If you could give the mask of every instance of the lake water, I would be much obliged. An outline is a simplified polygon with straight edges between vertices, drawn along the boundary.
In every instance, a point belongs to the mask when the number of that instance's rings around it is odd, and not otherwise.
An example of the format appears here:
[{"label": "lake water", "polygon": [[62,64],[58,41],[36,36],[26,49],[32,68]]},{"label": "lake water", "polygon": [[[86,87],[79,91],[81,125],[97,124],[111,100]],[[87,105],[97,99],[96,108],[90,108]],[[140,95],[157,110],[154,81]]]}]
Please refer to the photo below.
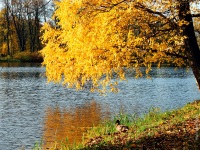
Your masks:
[{"label": "lake water", "polygon": [[130,73],[128,76],[128,82],[124,81],[120,82],[119,85],[120,92],[117,94],[110,93],[105,96],[102,96],[97,93],[91,93],[87,90],[79,91],[78,92],[74,89],[68,89],[59,84],[47,83],[44,76],[45,68],[39,66],[41,64],[32,64],[0,63],[0,74],[0,149],[6,150],[16,150],[24,148],[27,149],[31,149],[36,141],[43,140],[43,147],[46,148],[51,146],[51,142],[57,140],[62,140],[67,138],[68,142],[81,141],[82,132],[83,132],[93,125],[97,125],[104,120],[111,118],[122,112],[140,115],[149,111],[150,108],[154,107],[158,107],[162,110],[169,110],[181,107],[187,103],[195,100],[200,99],[200,93],[197,87],[195,79],[191,70],[187,72],[186,69],[177,69],[175,72],[173,67],[169,67],[158,69],[153,67],[151,74],[152,79],[143,78],[135,79]]}]

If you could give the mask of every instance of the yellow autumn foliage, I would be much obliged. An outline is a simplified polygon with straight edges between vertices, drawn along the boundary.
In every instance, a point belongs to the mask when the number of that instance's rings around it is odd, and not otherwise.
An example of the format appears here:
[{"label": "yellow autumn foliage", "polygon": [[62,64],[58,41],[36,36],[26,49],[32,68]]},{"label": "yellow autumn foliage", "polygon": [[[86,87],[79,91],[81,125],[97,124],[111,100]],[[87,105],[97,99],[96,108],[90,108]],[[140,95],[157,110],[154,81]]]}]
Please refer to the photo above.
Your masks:
[{"label": "yellow autumn foliage", "polygon": [[[176,16],[177,14],[175,7],[178,3],[170,3],[170,0],[158,1],[154,6],[150,0],[141,1],[121,0],[64,0],[56,3],[57,8],[53,17],[59,20],[54,27],[46,23],[42,29],[43,34],[42,38],[43,42],[46,46],[41,52],[44,57],[44,61],[43,63],[46,67],[46,74],[48,81],[61,82],[71,88],[81,89],[88,82],[92,84],[91,91],[97,91],[105,92],[109,85],[111,91],[116,91],[117,82],[112,81],[113,75],[117,81],[126,79],[125,73],[125,69],[134,69],[136,77],[141,75],[140,67],[146,67],[146,73],[149,73],[152,64],[171,63],[180,66],[185,63],[182,58],[174,56],[179,55],[184,55],[184,50],[183,45],[185,37],[182,36],[181,30],[178,30],[178,25],[181,26],[188,23],[178,19],[175,23],[177,28],[170,24],[170,19]],[[161,14],[168,10],[172,13],[167,16]],[[160,12],[160,14],[155,14],[156,10]]]}]

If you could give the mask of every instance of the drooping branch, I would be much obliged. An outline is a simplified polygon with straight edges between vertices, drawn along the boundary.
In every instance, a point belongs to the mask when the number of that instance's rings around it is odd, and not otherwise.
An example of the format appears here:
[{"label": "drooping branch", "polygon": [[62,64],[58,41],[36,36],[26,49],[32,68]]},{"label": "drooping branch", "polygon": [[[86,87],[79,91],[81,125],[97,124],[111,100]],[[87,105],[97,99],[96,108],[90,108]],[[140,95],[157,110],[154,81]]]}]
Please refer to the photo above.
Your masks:
[{"label": "drooping branch", "polygon": [[[123,0],[116,3],[108,2],[98,5],[94,4],[93,4],[90,2],[88,2],[84,3],[87,8],[88,6],[92,8],[89,13],[90,14],[95,13],[94,16],[98,15],[100,13],[110,12],[113,8],[123,3],[127,3],[127,0]],[[77,14],[81,14],[82,11],[86,9],[85,8],[81,8],[77,13]]]},{"label": "drooping branch", "polygon": [[151,9],[140,3],[138,3],[134,6],[136,7],[134,8],[141,9],[144,11],[154,15],[157,15],[166,20],[167,20],[167,21],[170,25],[172,27],[177,29],[180,27],[172,20],[175,18],[169,19],[171,18],[167,18],[167,16],[165,16],[163,12],[155,11]]},{"label": "drooping branch", "polygon": [[135,6],[135,8],[144,10],[145,11],[152,14],[161,16],[163,19],[167,19],[167,17],[165,15],[164,16],[162,12],[156,11],[151,10],[153,9],[148,8],[142,4],[141,3],[137,3]]}]

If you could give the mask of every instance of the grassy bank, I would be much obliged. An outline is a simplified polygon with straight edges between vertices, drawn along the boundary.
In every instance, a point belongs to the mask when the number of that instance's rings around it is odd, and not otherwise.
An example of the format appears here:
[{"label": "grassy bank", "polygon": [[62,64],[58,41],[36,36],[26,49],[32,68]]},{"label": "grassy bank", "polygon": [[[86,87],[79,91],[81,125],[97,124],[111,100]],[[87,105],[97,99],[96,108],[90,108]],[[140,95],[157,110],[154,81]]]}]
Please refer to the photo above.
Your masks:
[{"label": "grassy bank", "polygon": [[[182,108],[175,110],[164,112],[162,112],[158,109],[153,109],[147,114],[143,116],[145,117],[138,118],[135,116],[122,115],[118,116],[112,120],[102,124],[87,131],[87,132],[84,136],[83,144],[76,145],[69,147],[60,143],[56,143],[52,150],[54,150],[59,147],[60,150],[73,149],[81,149],[83,150],[98,149],[96,150],[117,149],[129,150],[134,149],[190,149],[194,150],[200,148],[200,100],[186,105]],[[122,124],[129,126],[130,130],[125,133],[120,133],[116,131],[115,126],[115,120],[120,119]]]},{"label": "grassy bank", "polygon": [[11,58],[11,56],[0,57],[0,62],[36,62],[41,63],[43,60],[43,58],[39,52],[21,52],[14,54]]}]

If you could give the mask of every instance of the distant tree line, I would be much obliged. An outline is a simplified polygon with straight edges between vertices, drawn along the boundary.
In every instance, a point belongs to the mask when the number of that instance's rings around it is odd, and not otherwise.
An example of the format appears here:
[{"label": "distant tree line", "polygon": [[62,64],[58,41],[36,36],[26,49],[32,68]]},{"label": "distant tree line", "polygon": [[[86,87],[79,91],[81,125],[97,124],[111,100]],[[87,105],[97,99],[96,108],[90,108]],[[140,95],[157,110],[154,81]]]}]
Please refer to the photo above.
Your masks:
[{"label": "distant tree line", "polygon": [[42,49],[43,45],[42,46],[40,38],[41,32],[40,34],[40,29],[42,26],[43,22],[47,22],[50,18],[54,9],[54,5],[51,0],[1,0],[0,2],[3,7],[0,12],[0,52],[1,56],[8,56],[6,55],[12,56],[17,53],[20,52],[36,52]]}]

